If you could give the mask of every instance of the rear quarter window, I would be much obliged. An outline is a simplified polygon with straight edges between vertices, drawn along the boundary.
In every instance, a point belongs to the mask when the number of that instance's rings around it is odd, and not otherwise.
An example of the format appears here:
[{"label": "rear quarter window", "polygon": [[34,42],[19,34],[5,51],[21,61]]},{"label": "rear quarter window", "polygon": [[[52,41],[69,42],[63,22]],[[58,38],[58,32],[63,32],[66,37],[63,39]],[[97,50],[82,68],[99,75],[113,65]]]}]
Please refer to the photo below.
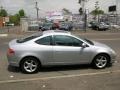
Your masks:
[{"label": "rear quarter window", "polygon": [[44,37],[35,41],[37,44],[44,45],[51,45],[52,43],[52,37],[50,36],[46,36],[48,37]]},{"label": "rear quarter window", "polygon": [[42,36],[42,34],[36,34],[23,38],[17,40],[17,43],[23,43],[29,41],[38,37]]}]

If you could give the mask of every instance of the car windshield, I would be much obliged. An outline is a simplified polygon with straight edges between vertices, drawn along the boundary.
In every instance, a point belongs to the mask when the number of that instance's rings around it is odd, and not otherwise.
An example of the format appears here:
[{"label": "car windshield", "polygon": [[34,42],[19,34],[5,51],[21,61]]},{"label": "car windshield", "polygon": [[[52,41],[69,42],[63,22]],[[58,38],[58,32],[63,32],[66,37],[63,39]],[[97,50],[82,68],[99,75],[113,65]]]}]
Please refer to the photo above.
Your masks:
[{"label": "car windshield", "polygon": [[94,44],[91,40],[85,39],[87,38],[81,37],[76,35],[76,37],[80,38],[86,42],[91,45],[95,45]]},{"label": "car windshield", "polygon": [[42,33],[36,33],[38,34],[34,34],[30,36],[23,38],[17,40],[17,43],[23,43],[31,40],[40,36],[42,36]]},{"label": "car windshield", "polygon": [[92,41],[85,38],[83,38],[85,41],[91,45],[95,45],[94,44]]}]

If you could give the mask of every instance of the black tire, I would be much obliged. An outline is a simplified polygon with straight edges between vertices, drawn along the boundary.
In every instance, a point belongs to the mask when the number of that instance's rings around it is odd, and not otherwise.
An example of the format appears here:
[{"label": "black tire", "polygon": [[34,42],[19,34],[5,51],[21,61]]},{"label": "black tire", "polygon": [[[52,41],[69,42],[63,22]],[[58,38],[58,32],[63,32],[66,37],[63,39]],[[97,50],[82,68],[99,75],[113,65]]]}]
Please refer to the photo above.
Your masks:
[{"label": "black tire", "polygon": [[98,55],[94,58],[94,59],[92,63],[93,67],[97,69],[102,69],[108,66],[110,62],[110,57],[106,54],[100,54]]},{"label": "black tire", "polygon": [[32,74],[33,73],[37,73],[39,71],[40,65],[39,61],[35,58],[33,57],[27,57],[23,59],[20,64],[20,68],[23,73]]}]

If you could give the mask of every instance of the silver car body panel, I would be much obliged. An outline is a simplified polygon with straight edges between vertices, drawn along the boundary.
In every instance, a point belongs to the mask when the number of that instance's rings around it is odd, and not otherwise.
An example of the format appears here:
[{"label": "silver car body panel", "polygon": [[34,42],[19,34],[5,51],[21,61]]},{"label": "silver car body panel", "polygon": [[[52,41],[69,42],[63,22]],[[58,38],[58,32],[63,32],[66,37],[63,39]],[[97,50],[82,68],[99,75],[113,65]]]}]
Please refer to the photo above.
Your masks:
[{"label": "silver car body panel", "polygon": [[[87,64],[91,63],[95,56],[99,54],[100,53],[104,53],[108,54],[111,58],[111,62],[114,62],[116,55],[114,51],[109,47],[106,45],[96,42],[92,41],[94,42],[94,45],[91,45],[85,41],[84,40],[72,35],[69,33],[45,33],[41,36],[31,40],[24,43],[18,43],[17,44],[16,39],[11,41],[9,44],[9,47],[15,50],[15,54],[13,56],[7,55],[8,59],[10,65],[19,67],[19,64],[21,60],[25,57],[29,56],[33,56],[39,59],[42,65],[59,65],[76,64]],[[73,37],[82,41],[88,45],[89,46],[84,48],[82,47],[67,46],[63,46],[47,45],[42,45],[35,43],[35,41],[41,38],[48,36],[52,36],[55,35],[65,35]]]}]

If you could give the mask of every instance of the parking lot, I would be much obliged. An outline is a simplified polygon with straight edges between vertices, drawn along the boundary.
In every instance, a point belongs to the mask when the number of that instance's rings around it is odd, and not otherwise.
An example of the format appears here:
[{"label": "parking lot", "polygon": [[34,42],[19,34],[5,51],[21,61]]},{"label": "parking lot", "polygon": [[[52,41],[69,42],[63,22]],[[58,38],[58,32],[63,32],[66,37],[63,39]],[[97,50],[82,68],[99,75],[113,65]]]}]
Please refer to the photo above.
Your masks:
[{"label": "parking lot", "polygon": [[88,38],[92,40],[98,41],[106,44],[115,50],[117,54],[116,62],[114,63],[112,67],[110,67],[100,70],[95,69],[91,68],[92,67],[88,65],[68,66],[63,66],[46,68],[42,68],[40,72],[35,74],[22,74],[18,68],[14,68],[9,66],[7,61],[6,54],[8,46],[8,42],[13,39],[22,37],[36,32],[28,32],[26,33],[22,32],[19,34],[18,32],[14,33],[7,33],[6,31],[7,36],[0,36],[0,90],[119,90],[120,88],[120,30],[99,31],[88,30],[86,33],[83,31],[78,31],[80,30],[71,32],[77,35],[79,35],[82,37]]}]

